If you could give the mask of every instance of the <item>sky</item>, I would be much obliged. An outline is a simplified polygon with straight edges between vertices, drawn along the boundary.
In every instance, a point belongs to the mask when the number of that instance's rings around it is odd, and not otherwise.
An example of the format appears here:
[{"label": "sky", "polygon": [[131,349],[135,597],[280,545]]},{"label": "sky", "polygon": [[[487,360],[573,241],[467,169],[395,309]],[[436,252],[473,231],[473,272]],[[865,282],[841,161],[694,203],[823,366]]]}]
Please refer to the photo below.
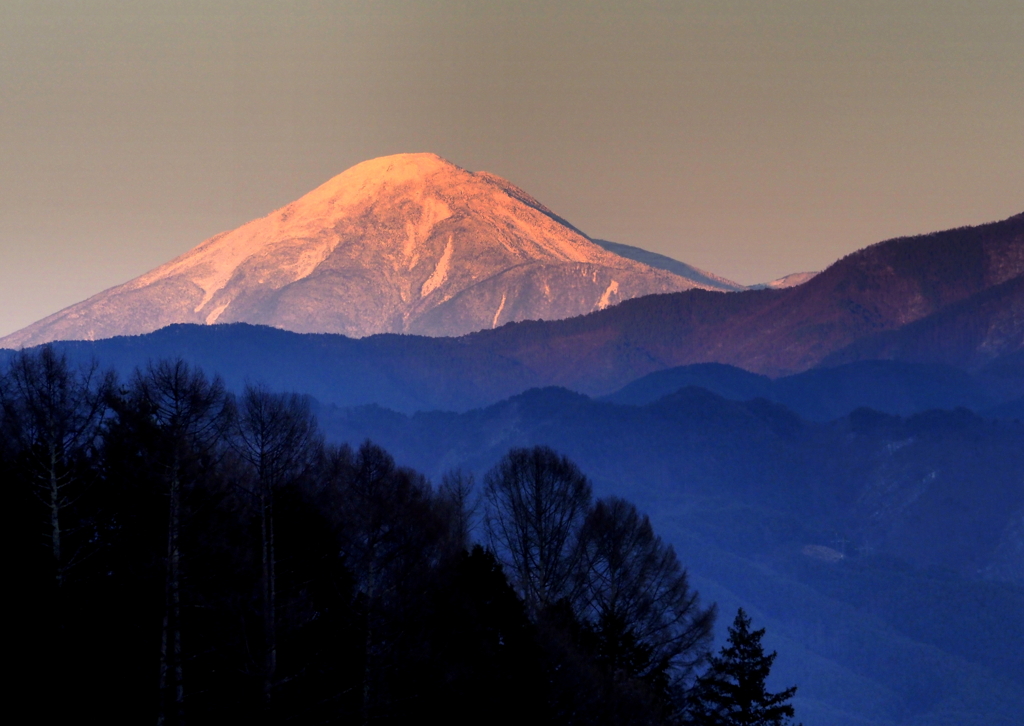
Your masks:
[{"label": "sky", "polygon": [[467,169],[491,171],[519,185],[590,236],[644,247],[746,284],[824,267],[847,253],[884,239],[1006,218],[1024,210],[1024,7],[1020,0],[847,0],[695,0],[688,2],[320,1],[0,0],[0,336],[147,271],[216,234],[271,212],[360,161],[392,153],[431,151]]}]

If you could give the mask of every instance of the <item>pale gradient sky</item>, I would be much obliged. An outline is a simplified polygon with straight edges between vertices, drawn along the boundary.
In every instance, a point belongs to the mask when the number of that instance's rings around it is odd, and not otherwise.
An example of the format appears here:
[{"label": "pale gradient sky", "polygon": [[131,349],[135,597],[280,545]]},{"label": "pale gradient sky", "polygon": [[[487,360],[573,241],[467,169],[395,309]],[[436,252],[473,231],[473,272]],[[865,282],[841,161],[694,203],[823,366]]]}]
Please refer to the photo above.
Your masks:
[{"label": "pale gradient sky", "polygon": [[390,153],[431,150],[468,169],[490,171],[512,180],[590,235],[652,249],[747,284],[826,265],[845,254],[882,239],[1005,218],[1024,209],[1024,4],[1021,0],[917,1],[707,0],[687,2],[264,2],[0,0],[0,336],[165,262],[211,236],[280,207],[357,162]]}]

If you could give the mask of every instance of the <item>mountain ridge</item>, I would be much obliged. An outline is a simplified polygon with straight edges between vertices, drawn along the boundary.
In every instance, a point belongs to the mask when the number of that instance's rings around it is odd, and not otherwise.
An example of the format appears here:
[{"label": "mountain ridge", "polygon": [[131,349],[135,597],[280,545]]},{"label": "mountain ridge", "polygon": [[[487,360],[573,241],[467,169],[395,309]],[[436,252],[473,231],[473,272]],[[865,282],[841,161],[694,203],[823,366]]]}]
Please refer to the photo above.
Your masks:
[{"label": "mountain ridge", "polygon": [[668,271],[686,278],[704,282],[716,289],[727,291],[739,291],[752,287],[741,285],[725,278],[687,264],[673,258],[630,245],[594,238],[590,238],[594,243],[606,250],[625,258],[634,260],[650,266]]}]

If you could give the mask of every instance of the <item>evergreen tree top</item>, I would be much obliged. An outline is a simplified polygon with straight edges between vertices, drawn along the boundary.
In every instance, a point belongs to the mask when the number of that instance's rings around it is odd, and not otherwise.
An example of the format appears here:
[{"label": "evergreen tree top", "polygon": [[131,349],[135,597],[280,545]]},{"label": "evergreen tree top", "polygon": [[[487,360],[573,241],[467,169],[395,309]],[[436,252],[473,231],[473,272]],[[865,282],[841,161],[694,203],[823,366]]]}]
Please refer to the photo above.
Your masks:
[{"label": "evergreen tree top", "polygon": [[727,643],[717,656],[710,657],[708,668],[698,679],[689,699],[687,711],[690,723],[717,726],[790,726],[795,711],[788,702],[797,691],[794,686],[777,693],[769,693],[765,683],[777,654],[773,652],[765,655],[761,642],[765,629],[751,630],[751,620],[741,607],[730,627]]}]

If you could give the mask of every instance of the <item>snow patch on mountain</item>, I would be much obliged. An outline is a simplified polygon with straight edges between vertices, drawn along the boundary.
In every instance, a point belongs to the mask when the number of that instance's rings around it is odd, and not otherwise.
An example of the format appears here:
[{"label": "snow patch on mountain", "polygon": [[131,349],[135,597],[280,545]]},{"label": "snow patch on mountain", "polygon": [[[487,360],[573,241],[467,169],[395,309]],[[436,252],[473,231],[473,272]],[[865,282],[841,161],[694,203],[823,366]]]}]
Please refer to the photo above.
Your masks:
[{"label": "snow patch on mountain", "polygon": [[423,284],[421,291],[421,297],[426,297],[443,283],[447,277],[452,254],[452,237],[449,236],[442,255],[434,271],[431,275]]},{"label": "snow patch on mountain", "polygon": [[597,309],[604,309],[610,305],[613,297],[613,296],[617,296],[618,290],[618,284],[615,280],[611,280],[601,297],[597,305]]},{"label": "snow patch on mountain", "polygon": [[496,311],[492,321],[491,327],[492,329],[496,328],[501,314],[504,309],[507,298],[507,293],[503,293],[502,296],[501,301]]}]

